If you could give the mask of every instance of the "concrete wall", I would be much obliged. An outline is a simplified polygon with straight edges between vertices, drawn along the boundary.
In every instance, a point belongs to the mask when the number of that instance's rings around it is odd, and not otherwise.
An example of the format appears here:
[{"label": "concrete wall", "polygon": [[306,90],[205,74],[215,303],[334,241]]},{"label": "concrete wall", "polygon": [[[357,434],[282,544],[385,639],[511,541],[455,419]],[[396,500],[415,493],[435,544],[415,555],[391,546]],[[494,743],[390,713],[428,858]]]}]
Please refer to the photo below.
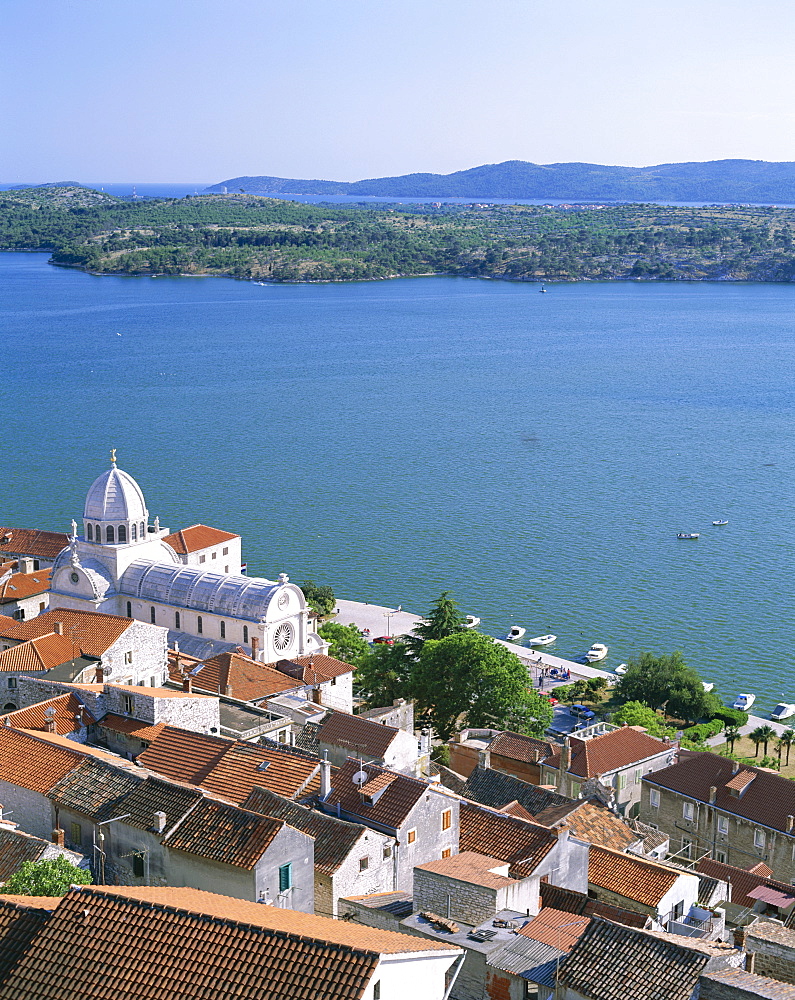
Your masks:
[{"label": "concrete wall", "polygon": [[414,703],[401,698],[394,701],[392,706],[364,710],[357,713],[360,717],[406,731],[414,734]]},{"label": "concrete wall", "polygon": [[[324,706],[351,714],[353,710],[353,671],[330,679],[320,685],[320,703]],[[307,690],[307,697],[311,699],[311,695]]]},{"label": "concrete wall", "polygon": [[[417,1000],[443,1000],[445,993],[445,984],[446,974],[456,960],[456,956],[437,952],[430,952],[423,954],[410,953],[399,955],[382,955],[380,963],[376,968],[362,996],[362,1000],[374,1000],[376,983],[382,1000],[406,1000],[411,997]],[[458,995],[454,989],[454,996]]]},{"label": "concrete wall", "polygon": [[558,842],[540,863],[536,870],[538,876],[546,876],[550,883],[579,892],[588,893],[588,872],[589,844],[570,836],[568,830],[563,829],[559,831]]},{"label": "concrete wall", "polygon": [[[441,859],[443,850],[450,849],[453,855],[458,854],[459,808],[459,799],[440,793],[430,787],[411,811],[399,832],[396,865],[398,889],[411,891],[413,887],[414,868],[429,861]],[[449,830],[442,830],[442,813],[448,809],[452,810],[452,824]],[[408,834],[411,829],[417,830],[414,843],[408,843]]]},{"label": "concrete wall", "polygon": [[[342,897],[394,891],[396,879],[395,866],[395,842],[393,838],[373,830],[364,829],[355,846],[331,878],[315,871],[315,913],[327,916],[338,916],[339,902]],[[368,857],[368,866],[364,871],[360,870],[360,859]],[[388,848],[388,856],[384,857],[384,850]]]},{"label": "concrete wall", "polygon": [[0,780],[0,801],[5,819],[15,822],[22,831],[49,841],[52,839],[53,826],[51,804],[48,798],[43,794]]},{"label": "concrete wall", "polygon": [[[241,568],[241,549],[242,541],[240,536],[211,545],[206,548],[185,554],[177,554],[177,559],[184,564],[233,575],[239,575]],[[227,550],[225,555],[223,550]]]}]

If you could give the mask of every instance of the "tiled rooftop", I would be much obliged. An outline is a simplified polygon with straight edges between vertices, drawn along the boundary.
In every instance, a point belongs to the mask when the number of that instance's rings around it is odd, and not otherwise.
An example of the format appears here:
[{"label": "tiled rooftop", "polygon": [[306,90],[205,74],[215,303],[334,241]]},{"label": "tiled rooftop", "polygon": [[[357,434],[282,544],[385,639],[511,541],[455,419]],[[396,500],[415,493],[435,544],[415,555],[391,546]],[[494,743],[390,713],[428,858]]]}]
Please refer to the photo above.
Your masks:
[{"label": "tiled rooftop", "polygon": [[355,668],[351,665],[328,655],[318,653],[314,653],[309,655],[296,657],[290,660],[281,660],[268,665],[274,667],[282,673],[299,680],[306,685],[313,685],[326,682],[333,678],[352,673]]},{"label": "tiled rooftop", "polygon": [[584,915],[576,917],[570,912],[562,910],[558,910],[548,906],[543,906],[539,913],[523,926],[518,933],[528,938],[551,946],[568,953],[579,940],[591,922],[591,917]]},{"label": "tiled rooftop", "polygon": [[4,582],[0,584],[0,605],[10,603],[49,591],[51,570],[46,569],[30,573],[15,573]]},{"label": "tiled rooftop", "polygon": [[465,798],[496,808],[501,808],[515,800],[528,812],[534,816],[544,810],[554,806],[572,806],[574,800],[549,790],[528,783],[507,774],[477,766],[472,772],[467,780],[461,793]]},{"label": "tiled rooftop", "polygon": [[665,895],[673,886],[682,873],[678,871],[639,857],[600,847],[592,846],[589,853],[588,883],[650,907],[656,907]]},{"label": "tiled rooftop", "polygon": [[9,726],[16,729],[45,731],[48,720],[54,722],[56,734],[65,735],[79,731],[81,727],[91,724],[95,721],[90,712],[73,693],[66,693],[28,707],[0,716],[0,724]]},{"label": "tiled rooftop", "polygon": [[509,873],[512,878],[522,878],[531,873],[557,843],[557,835],[542,826],[509,816],[468,801],[461,801],[459,815],[459,848],[461,852],[470,851],[495,857],[511,865]]},{"label": "tiled rooftop", "polygon": [[9,638],[23,640],[40,637],[55,632],[55,627],[59,622],[63,629],[63,636],[69,641],[71,650],[73,638],[75,648],[78,653],[82,651],[92,656],[102,656],[124,633],[133,623],[132,619],[108,614],[60,608],[54,608],[25,622],[16,622],[14,628],[4,629],[4,635]]},{"label": "tiled rooftop", "polygon": [[99,722],[100,727],[119,733],[135,737],[143,741],[152,741],[165,729],[166,723],[150,723],[127,717],[108,713]]},{"label": "tiled rooftop", "polygon": [[193,552],[240,537],[240,536],[223,530],[200,524],[196,524],[166,536],[163,540],[180,555],[186,555]]},{"label": "tiled rooftop", "polygon": [[0,726],[0,779],[30,790],[45,794],[85,758],[79,752],[57,746],[50,745],[38,737],[16,730]]},{"label": "tiled rooftop", "polygon": [[4,980],[14,966],[24,954],[49,917],[49,912],[45,909],[27,902],[34,897],[0,897],[0,983]]},{"label": "tiled rooftop", "polygon": [[191,675],[194,688],[201,691],[225,694],[244,701],[254,701],[301,687],[301,682],[288,677],[274,668],[254,660],[242,652],[226,651],[197,664],[192,660],[186,663],[181,653],[179,667],[174,656],[169,658],[169,676],[173,682],[182,684],[185,671]]},{"label": "tiled rooftop", "polygon": [[523,762],[536,762],[552,755],[554,748],[551,742],[507,731],[497,735],[489,744],[488,749],[490,753]]},{"label": "tiled rooftop", "polygon": [[121,808],[121,801],[143,781],[143,777],[128,773],[115,766],[92,757],[82,758],[50,791],[49,798],[59,807],[83,814],[96,822],[101,822],[128,811]]},{"label": "tiled rooftop", "polygon": [[[395,830],[401,826],[421,797],[433,787],[422,781],[402,774],[396,775],[374,804],[368,805],[363,800],[358,786],[352,782],[353,775],[361,769],[360,761],[349,759],[333,778],[331,792],[322,805],[324,810],[331,812],[339,805],[340,809],[352,815],[357,815]],[[391,775],[395,773],[368,763],[364,768],[370,780],[383,773]]]},{"label": "tiled rooftop", "polygon": [[498,890],[514,884],[516,880],[496,869],[506,870],[506,862],[471,851],[463,851],[456,855],[416,866],[416,870],[425,871],[460,881]]},{"label": "tiled rooftop", "polygon": [[115,804],[116,814],[126,814],[125,824],[142,830],[154,831],[155,827],[155,812],[164,812],[166,817],[163,833],[167,834],[203,797],[200,790],[150,776],[138,782]]},{"label": "tiled rooftop", "polygon": [[651,919],[648,915],[589,898],[587,894],[564,888],[548,883],[541,883],[540,888],[542,907],[550,907],[573,914],[589,916],[600,916],[617,923],[643,929],[650,923]]},{"label": "tiled rooftop", "polygon": [[0,826],[0,882],[5,882],[13,875],[25,861],[37,861],[49,846],[48,842],[7,826]]},{"label": "tiled rooftop", "polygon": [[[0,672],[29,672],[47,671],[67,662],[80,655],[80,650],[67,637],[50,632],[47,634],[25,641],[0,652]],[[6,633],[13,630],[5,629]],[[20,624],[14,621],[14,626]]]},{"label": "tiled rooftop", "polygon": [[198,803],[163,841],[169,848],[191,853],[213,861],[252,870],[274,838],[284,826],[285,822],[249,812],[228,804],[204,799]]},{"label": "tiled rooftop", "polygon": [[[633,727],[627,726],[585,739],[574,736],[570,736],[570,761],[568,773],[580,778],[591,778],[607,774],[663,753],[669,753],[673,750],[670,745]],[[544,766],[560,768],[561,750],[544,760]]]},{"label": "tiled rooftop", "polygon": [[795,1000],[795,985],[761,976],[739,969],[725,969],[704,973],[702,980],[700,997],[706,1000],[726,997],[725,991],[713,992],[712,985],[729,988],[733,991],[731,995],[739,1000],[744,997],[753,998],[757,997],[763,1000]]},{"label": "tiled rooftop", "polygon": [[321,723],[317,732],[318,743],[339,747],[353,754],[361,754],[369,758],[382,758],[400,731],[395,728],[342,712],[331,711]]},{"label": "tiled rooftop", "polygon": [[50,561],[55,559],[59,552],[69,544],[69,536],[65,533],[50,532],[37,529],[20,529],[8,527],[0,527],[0,552],[7,552],[17,555],[37,557]]},{"label": "tiled rooftop", "polygon": [[730,888],[730,903],[744,907],[753,907],[755,900],[748,894],[761,886],[765,886],[784,893],[795,892],[793,886],[775,880],[763,873],[771,870],[765,866],[759,873],[752,870],[747,870],[719,862],[710,858],[701,858],[696,866],[696,873],[705,875],[728,883]]},{"label": "tiled rooftop", "polygon": [[[630,828],[626,822],[601,804],[586,799],[574,803],[574,808],[560,807],[552,807],[535,815],[535,822],[547,826],[553,827],[559,824],[565,824],[574,836],[589,843],[624,852],[630,845],[638,842],[639,836]],[[559,811],[562,818],[556,820]]]}]

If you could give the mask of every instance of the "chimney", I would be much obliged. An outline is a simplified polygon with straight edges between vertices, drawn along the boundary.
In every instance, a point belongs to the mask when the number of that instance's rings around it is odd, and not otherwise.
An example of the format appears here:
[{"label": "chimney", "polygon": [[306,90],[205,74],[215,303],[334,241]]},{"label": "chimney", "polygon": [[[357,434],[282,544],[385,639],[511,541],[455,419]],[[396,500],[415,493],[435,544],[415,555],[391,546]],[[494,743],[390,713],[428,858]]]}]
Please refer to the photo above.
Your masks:
[{"label": "chimney", "polygon": [[61,828],[55,828],[52,832],[52,842],[57,846],[63,848],[65,845],[65,831]]},{"label": "chimney", "polygon": [[739,771],[740,767],[740,763],[737,761],[733,761],[732,764],[732,775],[736,775]]},{"label": "chimney", "polygon": [[791,833],[793,829],[793,825],[795,824],[795,816],[789,814],[786,818],[786,832]]},{"label": "chimney", "polygon": [[183,683],[182,688],[184,692],[188,693],[192,693],[192,677],[187,673],[183,678]]},{"label": "chimney", "polygon": [[101,665],[97,665],[95,672],[95,683],[101,684],[104,683],[104,671]]},{"label": "chimney", "polygon": [[224,690],[224,694],[228,697],[232,697],[233,693],[232,685],[228,684],[227,683]]},{"label": "chimney", "polygon": [[63,623],[59,622],[55,622],[53,625],[53,632],[59,635],[63,635],[63,627],[64,629]]},{"label": "chimney", "polygon": [[325,749],[320,763],[321,775],[320,800],[323,801],[327,798],[331,790],[331,764],[328,758],[328,753]]},{"label": "chimney", "polygon": [[423,728],[420,734],[420,753],[422,754],[429,753],[431,748],[430,733],[429,729]]},{"label": "chimney", "polygon": [[717,786],[711,786],[709,789],[709,804],[713,806],[716,800],[717,790]]},{"label": "chimney", "polygon": [[159,834],[163,833],[166,823],[166,813],[163,811],[154,811],[154,830]]},{"label": "chimney", "polygon": [[487,748],[486,750],[480,751],[478,755],[478,762],[480,766],[486,769],[491,769],[491,756],[490,752]]},{"label": "chimney", "polygon": [[564,789],[568,786],[566,775],[569,769],[571,760],[571,745],[570,738],[566,735],[561,752],[557,785],[557,790],[562,794],[567,794]]},{"label": "chimney", "polygon": [[34,562],[32,558],[24,557],[18,560],[17,571],[23,574],[30,574],[34,572]]},{"label": "chimney", "polygon": [[251,655],[254,660],[258,659],[259,647],[259,637],[255,635],[251,635]]}]

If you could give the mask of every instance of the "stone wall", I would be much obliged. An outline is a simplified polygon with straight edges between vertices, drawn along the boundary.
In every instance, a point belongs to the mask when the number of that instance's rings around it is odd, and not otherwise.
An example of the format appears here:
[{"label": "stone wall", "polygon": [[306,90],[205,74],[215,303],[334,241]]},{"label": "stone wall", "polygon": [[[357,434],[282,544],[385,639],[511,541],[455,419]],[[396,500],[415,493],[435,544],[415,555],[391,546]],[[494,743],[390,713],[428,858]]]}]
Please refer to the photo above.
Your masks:
[{"label": "stone wall", "polygon": [[[320,903],[316,898],[316,913],[327,916],[338,916],[340,898],[348,896],[358,896],[374,893],[394,891],[396,881],[394,839],[374,830],[363,828],[363,832],[353,849],[331,878],[329,887],[332,899],[323,902],[323,909],[319,909]],[[367,858],[367,868],[362,871],[360,863],[363,858]]]},{"label": "stone wall", "polygon": [[402,729],[410,733],[414,734],[414,702],[403,699],[396,699],[391,706],[366,710],[356,713],[361,717],[395,728]]},{"label": "stone wall", "polygon": [[748,927],[745,936],[745,947],[748,954],[747,970],[761,976],[765,976],[795,985],[795,932],[780,924],[769,921],[758,921]]},{"label": "stone wall", "polygon": [[413,894],[415,910],[422,912],[429,911],[450,919],[473,925],[477,925],[495,915],[501,907],[498,904],[498,890],[452,878],[418,868],[414,872]]},{"label": "stone wall", "polygon": [[[459,799],[429,787],[411,811],[399,832],[399,841],[396,851],[397,889],[412,891],[415,866],[441,859],[443,851],[449,849],[453,855],[458,854],[459,824]],[[442,830],[442,814],[446,809],[451,809],[452,823],[448,830]],[[416,837],[413,843],[409,843],[408,836],[410,830],[416,830]]]}]

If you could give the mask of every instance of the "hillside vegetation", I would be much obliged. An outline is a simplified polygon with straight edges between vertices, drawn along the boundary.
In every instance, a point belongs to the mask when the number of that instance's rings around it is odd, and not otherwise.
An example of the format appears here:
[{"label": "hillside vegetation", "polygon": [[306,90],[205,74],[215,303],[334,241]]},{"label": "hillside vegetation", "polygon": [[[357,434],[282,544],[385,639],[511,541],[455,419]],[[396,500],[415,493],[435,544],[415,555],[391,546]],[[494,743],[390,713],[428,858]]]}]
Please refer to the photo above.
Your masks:
[{"label": "hillside vegetation", "polygon": [[528,206],[480,206],[331,208],[242,195],[127,201],[77,186],[37,188],[0,192],[0,249],[51,250],[54,263],[106,274],[213,274],[269,281],[349,280],[435,273],[546,281],[635,279],[792,281],[795,271],[795,210],[766,207],[669,208],[650,205],[572,207]]}]

